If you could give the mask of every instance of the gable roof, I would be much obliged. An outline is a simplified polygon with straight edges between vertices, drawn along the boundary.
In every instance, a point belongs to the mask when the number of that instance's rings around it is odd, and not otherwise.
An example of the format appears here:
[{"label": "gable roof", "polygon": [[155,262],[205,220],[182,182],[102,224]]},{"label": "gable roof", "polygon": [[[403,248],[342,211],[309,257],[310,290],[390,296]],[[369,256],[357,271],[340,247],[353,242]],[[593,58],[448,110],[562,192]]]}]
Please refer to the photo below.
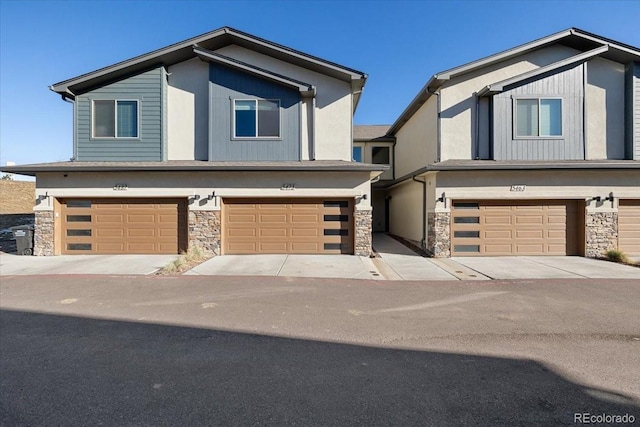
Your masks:
[{"label": "gable roof", "polygon": [[394,141],[395,138],[387,135],[387,132],[390,127],[389,125],[354,125],[353,130],[353,137],[354,141],[376,141],[385,142]]},{"label": "gable roof", "polygon": [[356,105],[359,98],[359,91],[363,88],[367,77],[365,73],[269,41],[229,27],[223,27],[218,29],[171,45],[67,80],[52,85],[49,89],[65,97],[73,99],[76,94],[88,91],[92,88],[162,65],[169,66],[196,57],[194,47],[212,51],[228,45],[235,44],[292,64],[351,83]]},{"label": "gable roof", "polygon": [[[498,63],[509,59],[556,43],[585,52],[589,51],[604,58],[623,63],[640,60],[640,49],[635,47],[596,35],[577,28],[570,28],[562,31],[468,63],[434,74],[390,128],[389,134],[394,135],[432,95],[436,91],[447,81],[490,65]],[[602,51],[598,49],[607,46]]]}]

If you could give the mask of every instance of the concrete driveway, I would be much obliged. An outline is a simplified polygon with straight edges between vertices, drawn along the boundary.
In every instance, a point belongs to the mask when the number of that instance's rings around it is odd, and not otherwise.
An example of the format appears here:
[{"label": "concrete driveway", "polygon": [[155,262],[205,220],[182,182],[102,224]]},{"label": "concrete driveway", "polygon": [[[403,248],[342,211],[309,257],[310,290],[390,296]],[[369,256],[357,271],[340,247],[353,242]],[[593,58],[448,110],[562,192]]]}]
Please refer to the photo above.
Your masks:
[{"label": "concrete driveway", "polygon": [[0,252],[0,275],[38,275],[61,274],[96,274],[119,275],[145,275],[152,274],[177,258],[177,255],[67,255],[42,257],[32,256],[21,256]]},{"label": "concrete driveway", "polygon": [[215,257],[199,265],[184,274],[189,275],[210,275],[257,276],[278,276],[301,277],[369,279],[378,280],[384,279],[369,258],[363,257],[343,255],[293,255],[227,255]]},{"label": "concrete driveway", "polygon": [[640,279],[640,268],[615,263],[607,261],[573,256],[523,256],[519,257],[455,257],[450,259],[483,275],[492,279],[548,279],[571,278],[595,278]]}]

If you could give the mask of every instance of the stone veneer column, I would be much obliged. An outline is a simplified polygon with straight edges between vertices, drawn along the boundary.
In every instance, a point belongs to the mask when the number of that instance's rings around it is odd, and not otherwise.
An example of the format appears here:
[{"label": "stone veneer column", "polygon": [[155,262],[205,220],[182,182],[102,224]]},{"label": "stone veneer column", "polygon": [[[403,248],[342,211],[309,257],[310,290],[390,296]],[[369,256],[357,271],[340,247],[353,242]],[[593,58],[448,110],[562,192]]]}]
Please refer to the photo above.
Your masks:
[{"label": "stone veneer column", "polygon": [[587,212],[586,217],[586,257],[601,257],[609,250],[617,248],[618,236],[618,212]]},{"label": "stone veneer column", "polygon": [[427,250],[432,256],[438,258],[451,256],[450,223],[450,213],[446,212],[432,212],[427,214],[427,226],[428,230],[427,235]]},{"label": "stone veneer column", "polygon": [[213,253],[216,255],[220,254],[221,237],[220,233],[221,227],[221,211],[199,211],[189,211],[189,247],[198,247],[206,252]]},{"label": "stone veneer column", "polygon": [[354,212],[355,228],[355,249],[354,253],[358,256],[370,256],[372,252],[372,212],[371,208],[366,210],[357,210]]},{"label": "stone veneer column", "polygon": [[35,214],[34,247],[33,254],[36,256],[50,256],[54,255],[54,211],[36,211]]}]

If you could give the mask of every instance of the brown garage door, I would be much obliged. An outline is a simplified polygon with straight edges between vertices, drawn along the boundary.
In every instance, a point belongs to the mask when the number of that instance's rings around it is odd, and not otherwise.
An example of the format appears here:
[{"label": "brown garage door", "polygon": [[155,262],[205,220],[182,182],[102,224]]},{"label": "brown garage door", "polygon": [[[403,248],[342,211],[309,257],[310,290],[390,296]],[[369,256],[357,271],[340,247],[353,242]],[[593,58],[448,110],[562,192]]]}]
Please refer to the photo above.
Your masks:
[{"label": "brown garage door", "polygon": [[222,245],[224,254],[287,253],[296,254],[353,254],[353,201],[349,199],[329,199],[325,200],[313,199],[224,199],[223,204]]},{"label": "brown garage door", "polygon": [[551,255],[575,255],[579,253],[579,230],[583,229],[584,212],[580,217],[579,203],[575,201],[523,201],[513,202],[491,201],[454,201],[452,208],[451,236],[453,256]]},{"label": "brown garage door", "polygon": [[640,256],[640,200],[619,200],[619,211],[618,215],[619,219],[618,242],[619,249],[629,255]]},{"label": "brown garage door", "polygon": [[64,199],[60,200],[61,250],[62,254],[175,254],[186,249],[186,200],[178,199]]}]

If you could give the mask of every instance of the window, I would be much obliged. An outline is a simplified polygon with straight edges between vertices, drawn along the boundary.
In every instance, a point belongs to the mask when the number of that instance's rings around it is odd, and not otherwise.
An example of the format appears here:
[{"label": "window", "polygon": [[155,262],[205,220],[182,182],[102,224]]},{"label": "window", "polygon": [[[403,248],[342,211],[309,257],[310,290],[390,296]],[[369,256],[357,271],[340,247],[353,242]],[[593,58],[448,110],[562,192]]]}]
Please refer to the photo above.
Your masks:
[{"label": "window", "polygon": [[382,146],[377,147],[372,147],[372,163],[377,164],[390,165],[390,147]]},{"label": "window", "polygon": [[138,101],[134,100],[93,100],[93,138],[138,138]]},{"label": "window", "polygon": [[280,138],[280,104],[278,100],[234,100],[234,137],[239,138]]},{"label": "window", "polygon": [[557,98],[548,98],[522,99],[515,100],[516,108],[516,126],[515,137],[551,137],[562,136],[562,100]]},{"label": "window", "polygon": [[363,147],[361,146],[353,146],[352,156],[354,161],[357,162],[363,162]]}]

